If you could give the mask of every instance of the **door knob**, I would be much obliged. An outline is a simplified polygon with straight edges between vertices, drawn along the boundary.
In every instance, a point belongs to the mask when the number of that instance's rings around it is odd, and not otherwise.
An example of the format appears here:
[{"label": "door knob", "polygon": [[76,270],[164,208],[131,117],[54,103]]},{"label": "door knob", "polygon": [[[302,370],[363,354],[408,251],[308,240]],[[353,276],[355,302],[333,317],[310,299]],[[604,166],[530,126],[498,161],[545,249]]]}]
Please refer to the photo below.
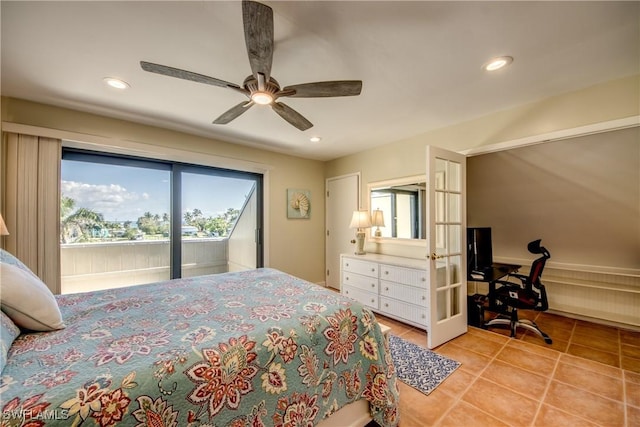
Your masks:
[{"label": "door knob", "polygon": [[350,243],[354,244],[357,242],[355,241],[357,240],[353,239],[349,241],[351,242]]},{"label": "door knob", "polygon": [[433,252],[430,257],[432,261],[433,260],[440,259],[446,257],[446,255],[438,255],[434,252]]}]

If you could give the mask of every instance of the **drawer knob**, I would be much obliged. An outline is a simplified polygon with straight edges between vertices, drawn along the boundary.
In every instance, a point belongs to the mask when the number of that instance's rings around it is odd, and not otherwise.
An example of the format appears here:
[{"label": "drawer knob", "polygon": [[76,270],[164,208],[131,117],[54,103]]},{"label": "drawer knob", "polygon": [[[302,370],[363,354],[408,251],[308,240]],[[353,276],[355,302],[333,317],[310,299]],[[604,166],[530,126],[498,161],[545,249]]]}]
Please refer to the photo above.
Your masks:
[{"label": "drawer knob", "polygon": [[426,296],[423,295],[422,298],[422,300],[426,300]]},{"label": "drawer knob", "polygon": [[385,303],[385,307],[388,307],[389,306],[388,303]]},{"label": "drawer knob", "polygon": [[422,282],[426,282],[426,277],[422,277],[421,280]]},{"label": "drawer knob", "polygon": [[388,291],[389,291],[389,287],[385,287],[385,290]]},{"label": "drawer knob", "polygon": [[388,275],[389,273],[389,271],[385,271],[385,275]]},{"label": "drawer knob", "polygon": [[371,272],[375,272],[375,268],[371,268]]},{"label": "drawer knob", "polygon": [[350,264],[348,263],[344,264],[348,267]]},{"label": "drawer knob", "polygon": [[347,290],[346,289],[345,294],[349,294],[349,291]]},{"label": "drawer knob", "polygon": [[373,299],[371,299],[371,303],[374,303],[376,301]]},{"label": "drawer knob", "polygon": [[426,317],[426,315],[423,314],[422,317],[424,320]]},{"label": "drawer knob", "polygon": [[373,288],[375,288],[375,283],[372,283],[371,286]]}]

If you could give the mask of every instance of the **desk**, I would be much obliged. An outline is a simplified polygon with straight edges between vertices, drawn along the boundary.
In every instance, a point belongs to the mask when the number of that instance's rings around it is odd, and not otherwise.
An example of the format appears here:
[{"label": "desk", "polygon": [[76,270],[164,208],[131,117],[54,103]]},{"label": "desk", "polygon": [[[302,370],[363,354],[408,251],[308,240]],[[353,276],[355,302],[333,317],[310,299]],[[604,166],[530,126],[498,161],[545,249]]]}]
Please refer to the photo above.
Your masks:
[{"label": "desk", "polygon": [[[521,266],[519,265],[500,263],[493,263],[491,269],[485,270],[483,277],[472,277],[471,272],[468,272],[468,281],[479,282],[485,282],[489,284],[489,293],[495,292],[495,282],[510,274],[518,271]],[[484,304],[487,299],[485,295],[478,294],[476,284],[474,296],[469,296],[467,303],[468,305],[468,324],[475,326],[481,326],[484,322]],[[488,309],[496,308],[493,301],[488,301]]]},{"label": "desk", "polygon": [[521,266],[519,265],[500,263],[493,263],[491,269],[485,270],[483,277],[472,277],[470,270],[468,273],[468,281],[482,282],[486,282],[491,283],[502,278],[507,275],[518,271]]}]

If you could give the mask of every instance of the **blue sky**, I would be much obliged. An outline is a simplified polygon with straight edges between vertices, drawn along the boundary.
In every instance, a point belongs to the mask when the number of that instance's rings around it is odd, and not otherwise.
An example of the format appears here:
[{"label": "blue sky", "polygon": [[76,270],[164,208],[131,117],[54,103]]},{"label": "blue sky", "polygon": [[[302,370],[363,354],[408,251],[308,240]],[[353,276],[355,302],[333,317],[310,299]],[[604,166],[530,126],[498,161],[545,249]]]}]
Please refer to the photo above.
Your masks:
[{"label": "blue sky", "polygon": [[[147,211],[159,215],[170,212],[169,178],[171,173],[166,171],[65,160],[62,161],[61,184],[62,195],[73,198],[76,202],[76,207],[89,208],[104,215],[106,221],[135,221]],[[240,209],[255,181],[188,173],[184,173],[182,177],[183,186],[182,203],[183,213],[197,208],[201,210],[205,217],[216,216],[230,208]]]}]

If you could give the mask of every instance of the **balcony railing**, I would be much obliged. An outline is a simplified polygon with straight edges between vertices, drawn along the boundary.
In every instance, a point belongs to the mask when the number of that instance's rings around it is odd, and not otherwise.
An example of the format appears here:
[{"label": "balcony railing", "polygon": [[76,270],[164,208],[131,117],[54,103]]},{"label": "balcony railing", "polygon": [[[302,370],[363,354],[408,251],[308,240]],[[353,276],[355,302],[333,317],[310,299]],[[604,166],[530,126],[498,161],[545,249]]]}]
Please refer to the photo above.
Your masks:
[{"label": "balcony railing", "polygon": [[[170,279],[170,247],[169,240],[136,240],[78,244],[61,244],[61,290],[63,294],[121,287],[162,281]],[[213,274],[256,268],[255,218],[257,210],[257,198],[254,186],[241,211],[229,238],[196,238],[182,237],[182,277],[191,277],[208,274]]]},{"label": "balcony railing", "polygon": [[[152,240],[148,241],[125,241],[79,244],[61,244],[62,293],[71,293],[102,289],[121,287],[167,280],[170,278],[170,248],[168,240]],[[219,273],[229,271],[228,251],[229,238],[187,238],[182,241],[182,277],[190,277],[199,275]]]}]

